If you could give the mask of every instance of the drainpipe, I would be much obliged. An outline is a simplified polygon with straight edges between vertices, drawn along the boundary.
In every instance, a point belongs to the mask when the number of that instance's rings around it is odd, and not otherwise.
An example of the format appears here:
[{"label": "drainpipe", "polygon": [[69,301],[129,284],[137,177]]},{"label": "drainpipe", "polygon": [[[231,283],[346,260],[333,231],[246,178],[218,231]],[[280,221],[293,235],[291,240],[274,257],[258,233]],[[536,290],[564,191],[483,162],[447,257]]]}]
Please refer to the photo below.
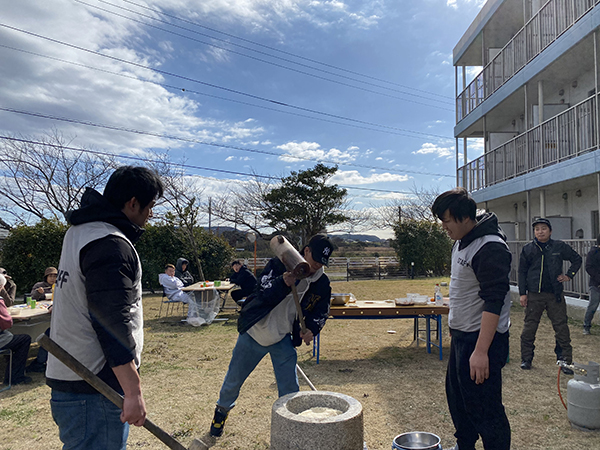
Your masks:
[{"label": "drainpipe", "polygon": [[598,136],[598,132],[600,124],[600,118],[598,117],[599,111],[600,113],[598,102],[598,72],[597,37],[597,33],[595,30],[593,35],[594,39],[594,62],[595,84],[595,94],[596,116],[596,135],[593,137],[597,146],[599,143]]},{"label": "drainpipe", "polygon": [[540,193],[540,217],[545,218],[546,216],[546,207],[545,194],[545,190],[541,190]]},{"label": "drainpipe", "polygon": [[597,180],[598,196],[598,203],[599,215],[600,213],[600,172],[597,172],[596,176]]},{"label": "drainpipe", "polygon": [[[529,129],[528,106],[528,95],[527,82],[524,85],[524,94],[525,108],[524,117],[525,125],[525,132],[528,133]],[[526,136],[525,143],[525,169],[527,173],[530,169],[529,156],[529,140]]]}]

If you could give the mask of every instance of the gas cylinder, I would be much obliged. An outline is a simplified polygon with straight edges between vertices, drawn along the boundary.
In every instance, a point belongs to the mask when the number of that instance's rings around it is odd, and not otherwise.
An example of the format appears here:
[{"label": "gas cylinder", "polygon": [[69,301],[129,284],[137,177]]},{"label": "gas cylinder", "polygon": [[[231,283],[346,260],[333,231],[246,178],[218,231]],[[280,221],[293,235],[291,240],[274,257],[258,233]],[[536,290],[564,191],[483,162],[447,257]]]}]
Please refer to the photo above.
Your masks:
[{"label": "gas cylinder", "polygon": [[600,430],[600,364],[591,361],[586,365],[573,363],[574,377],[567,383],[567,406],[568,418],[573,427],[588,430]]}]

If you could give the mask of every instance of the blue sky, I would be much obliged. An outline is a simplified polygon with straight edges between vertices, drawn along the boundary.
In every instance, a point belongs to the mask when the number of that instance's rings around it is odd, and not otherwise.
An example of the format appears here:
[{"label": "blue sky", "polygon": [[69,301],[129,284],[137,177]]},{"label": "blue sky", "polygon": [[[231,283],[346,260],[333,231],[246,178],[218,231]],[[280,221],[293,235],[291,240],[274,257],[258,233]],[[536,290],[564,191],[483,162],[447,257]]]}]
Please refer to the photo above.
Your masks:
[{"label": "blue sky", "polygon": [[[35,137],[54,128],[74,138],[70,145],[144,157],[155,151],[169,150],[172,159],[208,169],[189,168],[189,174],[197,176],[207,196],[217,195],[248,178],[242,174],[284,175],[314,166],[318,160],[337,161],[340,170],[333,181],[349,189],[351,204],[356,209],[377,207],[417,186],[444,189],[454,186],[454,74],[451,51],[483,5],[483,0],[378,0],[374,1],[264,0],[46,0],[3,1],[0,22],[0,107],[143,132],[138,134],[0,110],[0,132]],[[385,190],[390,192],[356,190],[351,187]],[[155,135],[170,135],[179,139],[168,139]],[[219,173],[215,168],[239,173]]]}]

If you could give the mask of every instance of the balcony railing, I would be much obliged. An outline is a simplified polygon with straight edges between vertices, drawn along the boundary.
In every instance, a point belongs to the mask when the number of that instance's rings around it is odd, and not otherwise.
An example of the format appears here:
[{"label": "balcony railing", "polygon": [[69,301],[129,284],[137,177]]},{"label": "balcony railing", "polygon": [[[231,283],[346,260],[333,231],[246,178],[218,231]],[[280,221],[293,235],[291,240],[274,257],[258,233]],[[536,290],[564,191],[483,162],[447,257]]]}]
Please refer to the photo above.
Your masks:
[{"label": "balcony railing", "polygon": [[467,87],[459,95],[456,100],[457,123],[465,117],[554,41],[584,15],[592,9],[600,0],[549,0],[483,69]]},{"label": "balcony railing", "polygon": [[597,96],[595,95],[552,118],[459,168],[457,174],[459,185],[472,192],[524,174],[532,171],[540,169],[594,150],[598,147],[598,138],[596,106]]}]

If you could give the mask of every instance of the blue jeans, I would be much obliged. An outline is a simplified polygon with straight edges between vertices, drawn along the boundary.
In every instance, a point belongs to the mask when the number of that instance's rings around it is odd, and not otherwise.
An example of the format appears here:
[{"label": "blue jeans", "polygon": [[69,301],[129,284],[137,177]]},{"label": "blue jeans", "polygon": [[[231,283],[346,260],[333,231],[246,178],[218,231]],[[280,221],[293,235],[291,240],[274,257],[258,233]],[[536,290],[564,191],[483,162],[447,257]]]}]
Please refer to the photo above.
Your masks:
[{"label": "blue jeans", "polygon": [[596,287],[590,287],[590,294],[589,303],[585,314],[583,328],[589,330],[591,327],[593,318],[596,311],[600,303],[600,290]]},{"label": "blue jeans", "polygon": [[81,394],[59,391],[53,389],[50,400],[52,416],[59,429],[59,436],[64,445],[62,450],[125,450],[129,429],[129,425],[120,421],[121,409],[116,406],[100,394]]},{"label": "blue jeans", "polygon": [[227,410],[234,406],[242,385],[254,369],[267,353],[270,354],[277,383],[278,391],[280,397],[290,393],[299,391],[299,385],[296,370],[297,354],[292,342],[291,335],[287,335],[278,343],[265,347],[259,344],[247,333],[243,333],[238,336],[236,345],[233,351],[231,361],[221,389],[217,405]]}]

